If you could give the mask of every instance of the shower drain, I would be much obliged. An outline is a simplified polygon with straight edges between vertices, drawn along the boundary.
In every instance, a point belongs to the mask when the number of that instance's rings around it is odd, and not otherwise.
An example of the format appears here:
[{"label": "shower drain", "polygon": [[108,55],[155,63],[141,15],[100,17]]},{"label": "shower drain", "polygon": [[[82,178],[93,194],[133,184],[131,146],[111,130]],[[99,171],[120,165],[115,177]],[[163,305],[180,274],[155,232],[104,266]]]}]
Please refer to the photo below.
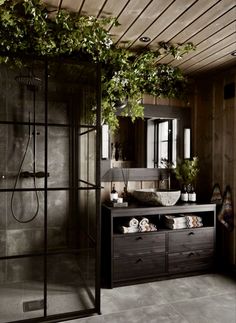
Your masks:
[{"label": "shower drain", "polygon": [[28,312],[38,310],[44,309],[44,300],[35,300],[31,301],[23,302],[23,312]]}]

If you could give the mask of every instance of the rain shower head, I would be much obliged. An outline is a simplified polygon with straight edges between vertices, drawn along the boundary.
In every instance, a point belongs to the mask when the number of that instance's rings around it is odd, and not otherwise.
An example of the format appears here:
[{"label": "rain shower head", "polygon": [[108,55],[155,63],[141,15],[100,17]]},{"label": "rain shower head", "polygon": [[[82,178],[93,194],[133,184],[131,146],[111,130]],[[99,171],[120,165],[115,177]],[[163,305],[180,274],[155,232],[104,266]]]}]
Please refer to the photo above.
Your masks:
[{"label": "rain shower head", "polygon": [[19,84],[27,86],[28,89],[31,90],[36,90],[40,84],[41,84],[42,80],[31,73],[27,75],[19,75],[15,77],[15,79]]}]

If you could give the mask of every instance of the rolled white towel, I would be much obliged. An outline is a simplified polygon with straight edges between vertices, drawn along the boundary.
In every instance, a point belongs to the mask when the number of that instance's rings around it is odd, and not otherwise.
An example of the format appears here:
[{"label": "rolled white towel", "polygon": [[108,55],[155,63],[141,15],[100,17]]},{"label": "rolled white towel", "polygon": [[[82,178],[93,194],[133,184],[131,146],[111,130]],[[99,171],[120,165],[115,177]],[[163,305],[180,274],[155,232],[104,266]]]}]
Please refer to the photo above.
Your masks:
[{"label": "rolled white towel", "polygon": [[139,224],[139,222],[136,218],[132,218],[129,222],[129,227],[131,227],[138,228]]},{"label": "rolled white towel", "polygon": [[145,218],[141,218],[143,219],[139,222],[139,231],[142,232],[146,232],[151,230],[150,227],[149,223],[149,219]]},{"label": "rolled white towel", "polygon": [[139,232],[139,227],[131,227],[133,226],[129,227],[122,226],[121,229],[122,233],[134,233]]},{"label": "rolled white towel", "polygon": [[142,219],[139,223],[140,226],[145,226],[149,224],[149,219],[147,218],[142,218]]}]

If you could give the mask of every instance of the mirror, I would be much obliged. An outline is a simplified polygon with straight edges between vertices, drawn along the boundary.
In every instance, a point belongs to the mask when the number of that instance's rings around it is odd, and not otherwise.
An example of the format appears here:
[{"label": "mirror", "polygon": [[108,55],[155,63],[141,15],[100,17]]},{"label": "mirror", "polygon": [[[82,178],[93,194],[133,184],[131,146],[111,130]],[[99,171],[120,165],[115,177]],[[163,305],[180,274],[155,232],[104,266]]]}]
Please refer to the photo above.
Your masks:
[{"label": "mirror", "polygon": [[187,107],[160,105],[146,105],[144,107],[144,119],[138,119],[133,123],[130,118],[119,116],[120,122],[120,127],[116,133],[110,134],[109,141],[109,158],[102,163],[102,174],[106,174],[109,169],[114,169],[112,176],[119,179],[118,173],[121,168],[138,169],[139,173],[135,172],[134,179],[140,178],[141,174],[150,174],[151,179],[153,175],[152,170],[164,168],[164,166],[161,162],[161,158],[166,158],[175,165],[178,158],[183,158],[184,148],[184,128],[191,128],[191,109]]},{"label": "mirror", "polygon": [[133,123],[130,118],[124,117],[119,117],[119,122],[120,126],[118,131],[110,136],[111,166],[112,168],[116,167],[127,168],[164,168],[162,161],[163,158],[176,165],[177,155],[177,135],[178,119],[146,118],[143,120],[137,120]]}]

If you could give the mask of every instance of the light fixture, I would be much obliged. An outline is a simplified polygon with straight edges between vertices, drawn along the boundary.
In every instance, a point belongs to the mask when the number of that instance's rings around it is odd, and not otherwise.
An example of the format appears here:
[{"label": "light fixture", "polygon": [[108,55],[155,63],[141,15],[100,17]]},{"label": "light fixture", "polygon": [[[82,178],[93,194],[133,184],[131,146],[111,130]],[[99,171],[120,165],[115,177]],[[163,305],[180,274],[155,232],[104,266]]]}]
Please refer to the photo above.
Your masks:
[{"label": "light fixture", "polygon": [[101,155],[102,153],[102,159],[108,159],[109,157],[109,129],[108,125],[104,124],[102,126],[102,150]]},{"label": "light fixture", "polygon": [[232,56],[236,56],[236,50],[231,53]]},{"label": "light fixture", "polygon": [[189,128],[185,128],[184,131],[184,159],[190,159],[191,151],[191,129]]},{"label": "light fixture", "polygon": [[143,42],[147,43],[145,42],[150,42],[151,40],[151,38],[147,36],[143,36],[139,38],[139,41]]}]

